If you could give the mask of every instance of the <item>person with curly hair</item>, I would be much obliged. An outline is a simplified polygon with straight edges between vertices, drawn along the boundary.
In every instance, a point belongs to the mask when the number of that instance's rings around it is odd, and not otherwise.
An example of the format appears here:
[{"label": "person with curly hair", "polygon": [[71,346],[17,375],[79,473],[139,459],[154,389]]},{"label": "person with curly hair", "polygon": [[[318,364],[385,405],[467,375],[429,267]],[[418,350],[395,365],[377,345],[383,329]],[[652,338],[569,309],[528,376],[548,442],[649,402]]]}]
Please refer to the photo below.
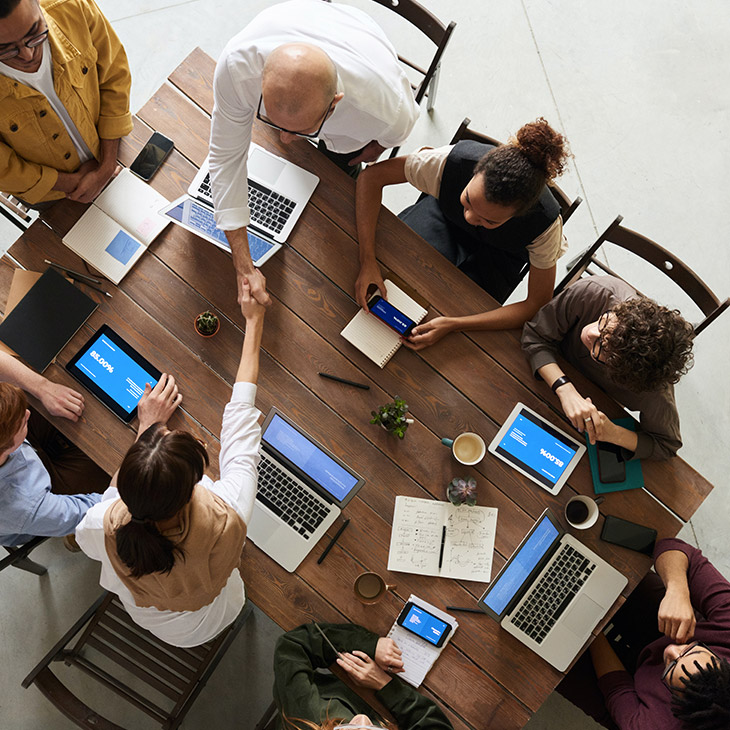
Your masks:
[{"label": "person with curly hair", "polygon": [[[599,440],[621,446],[626,459],[666,459],[675,455],[682,444],[673,386],[692,366],[693,327],[675,310],[671,310],[637,293],[631,286],[618,278],[594,276],[580,280],[566,289],[541,309],[523,328],[522,348],[534,373],[548,384],[559,399],[564,413],[578,431],[585,432],[592,444]],[[627,409],[640,412],[640,429],[633,431],[616,425],[587,398],[583,397],[557,362],[558,353]]]},{"label": "person with curly hair", "polygon": [[699,550],[678,539],[672,538],[658,541],[655,551],[655,573],[650,572],[614,617],[604,633],[599,635],[557,688],[560,693],[605,727],[615,730],[727,730],[730,724],[730,584]]},{"label": "person with curly hair", "polygon": [[356,214],[361,266],[355,286],[355,298],[367,310],[368,290],[376,286],[387,299],[387,293],[376,257],[376,231],[383,187],[408,181],[424,194],[418,201],[400,214],[400,218],[502,305],[529,270],[527,299],[481,313],[464,316],[440,316],[417,326],[404,344],[416,350],[433,344],[452,331],[506,329],[520,326],[550,300],[555,282],[557,260],[566,250],[559,205],[547,187],[548,183],[562,173],[569,154],[565,138],[550,127],[546,119],[540,118],[523,126],[509,143],[498,146],[467,140],[435,149],[423,148],[407,156],[394,158],[368,167],[359,177],[356,192]]}]

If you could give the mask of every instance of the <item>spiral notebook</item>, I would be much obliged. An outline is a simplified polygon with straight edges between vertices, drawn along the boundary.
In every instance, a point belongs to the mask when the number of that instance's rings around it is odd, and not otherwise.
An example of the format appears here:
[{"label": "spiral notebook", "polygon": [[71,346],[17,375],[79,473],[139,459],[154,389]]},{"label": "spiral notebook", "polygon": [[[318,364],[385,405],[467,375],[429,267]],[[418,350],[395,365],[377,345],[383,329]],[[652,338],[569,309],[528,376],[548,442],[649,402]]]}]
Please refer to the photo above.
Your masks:
[{"label": "spiral notebook", "polygon": [[[402,342],[400,335],[367,311],[360,309],[356,315],[340,333],[343,337],[362,352],[380,367],[384,367],[401,346]],[[390,280],[385,279],[387,298],[390,303],[417,324],[425,318],[428,311]]]}]

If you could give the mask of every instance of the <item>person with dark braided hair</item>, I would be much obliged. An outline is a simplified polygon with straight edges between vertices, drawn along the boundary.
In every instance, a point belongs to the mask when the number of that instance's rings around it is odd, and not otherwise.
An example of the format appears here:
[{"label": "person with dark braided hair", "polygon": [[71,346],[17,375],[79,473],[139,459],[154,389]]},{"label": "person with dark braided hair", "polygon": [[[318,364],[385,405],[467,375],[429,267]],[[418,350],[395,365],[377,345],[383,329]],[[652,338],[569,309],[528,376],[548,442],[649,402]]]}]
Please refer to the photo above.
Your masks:
[{"label": "person with dark braided hair", "polygon": [[400,214],[400,218],[502,305],[529,270],[527,299],[481,313],[465,316],[442,316],[416,326],[405,344],[413,349],[420,349],[435,343],[451,331],[508,329],[521,326],[552,298],[557,260],[566,250],[559,205],[546,185],[563,172],[569,154],[565,138],[551,128],[545,119],[540,118],[523,126],[509,143],[497,147],[471,140],[462,140],[455,145],[436,148],[423,148],[407,156],[391,159],[368,167],[359,177],[356,192],[356,213],[361,267],[355,286],[355,297],[360,306],[367,308],[368,290],[375,285],[387,299],[387,293],[376,257],[376,229],[383,187],[408,181],[424,194],[418,201]]},{"label": "person with dark braided hair", "polygon": [[672,538],[658,541],[655,551],[655,573],[650,572],[615,615],[604,633],[599,635],[557,688],[559,692],[605,727],[620,730],[727,730],[730,725],[730,584],[697,549],[678,539]]},{"label": "person with dark braided hair", "polygon": [[[693,328],[676,310],[671,310],[636,292],[629,284],[615,277],[593,276],[579,281],[566,289],[541,309],[523,328],[522,348],[534,373],[548,384],[558,397],[564,413],[578,431],[586,433],[592,444],[599,440],[622,446],[625,459],[666,459],[675,455],[682,444],[673,386],[692,366]],[[633,431],[614,424],[589,399],[582,396],[557,362],[558,353],[629,410],[640,412],[640,429]]]}]

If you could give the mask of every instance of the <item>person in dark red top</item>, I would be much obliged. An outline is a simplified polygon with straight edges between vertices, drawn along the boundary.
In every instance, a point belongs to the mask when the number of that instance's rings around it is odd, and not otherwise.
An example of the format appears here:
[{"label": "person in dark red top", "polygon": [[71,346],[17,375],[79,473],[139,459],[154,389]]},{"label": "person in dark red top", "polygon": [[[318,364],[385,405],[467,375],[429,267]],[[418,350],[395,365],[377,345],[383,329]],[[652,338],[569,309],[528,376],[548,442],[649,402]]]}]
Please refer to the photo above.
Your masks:
[{"label": "person in dark red top", "polygon": [[650,573],[618,612],[607,632],[598,636],[590,648],[590,656],[598,683],[590,687],[590,664],[584,656],[558,687],[558,691],[606,727],[621,730],[727,730],[730,725],[730,584],[698,550],[678,539],[665,539],[658,542],[655,552],[655,574]]}]

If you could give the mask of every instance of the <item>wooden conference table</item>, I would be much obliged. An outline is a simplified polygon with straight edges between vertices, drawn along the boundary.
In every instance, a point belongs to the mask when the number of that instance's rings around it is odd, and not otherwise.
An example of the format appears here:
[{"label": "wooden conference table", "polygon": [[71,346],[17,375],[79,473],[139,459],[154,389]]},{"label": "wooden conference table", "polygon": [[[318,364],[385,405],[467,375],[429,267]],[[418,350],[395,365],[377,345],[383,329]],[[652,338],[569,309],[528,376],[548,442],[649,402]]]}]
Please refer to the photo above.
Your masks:
[{"label": "wooden conference table", "polygon": [[[496,573],[547,505],[561,518],[565,502],[576,493],[593,494],[587,458],[583,459],[558,497],[553,497],[489,454],[476,468],[459,467],[439,439],[468,430],[480,433],[488,443],[518,400],[561,427],[569,428],[546,384],[535,381],[520,351],[517,332],[454,334],[418,354],[403,348],[382,371],[338,334],[358,309],[352,295],[359,266],[354,217],[354,183],[305,141],[284,148],[270,129],[255,128],[255,141],[316,173],[322,180],[285,248],[263,266],[274,305],[267,312],[257,404],[264,414],[275,404],[366,478],[366,484],[344,513],[352,522],[321,566],[316,563],[325,539],[292,575],[283,570],[253,544],[247,543],[244,577],[249,598],[286,630],[307,621],[356,622],[384,635],[412,592],[438,606],[473,605],[485,584],[386,572],[391,522],[396,494],[444,499],[445,486],[454,475],[474,475],[478,482],[478,504],[499,508],[494,569]],[[62,367],[97,327],[107,322],[161,370],[175,374],[185,398],[172,425],[188,428],[207,442],[217,472],[217,437],[239,358],[243,327],[230,256],[173,224],[165,230],[118,287],[108,286],[112,300],[87,290],[101,305],[45,374],[51,379],[79,388]],[[426,679],[421,691],[438,700],[457,728],[521,728],[561,680],[561,674],[516,641],[487,616],[460,613],[460,627]],[[151,184],[170,200],[182,194],[207,154],[212,103],[213,60],[196,49],[136,116],[134,132],[123,143],[119,157],[127,166],[154,129],[175,140],[175,149]],[[494,301],[385,209],[378,229],[380,260],[433,304],[429,315],[471,313],[495,307]],[[674,536],[711,491],[711,485],[677,457],[669,462],[643,464],[647,489],[608,495],[600,511],[655,526],[661,536]],[[85,418],[79,425],[56,419],[55,424],[110,473],[116,469],[134,434],[87,392]],[[9,251],[24,268],[45,271],[44,257],[81,271],[85,265],[46,227],[37,221]],[[628,577],[627,596],[651,565],[648,557],[599,541],[601,522],[578,536]],[[414,421],[402,442],[369,423],[370,411],[398,395],[408,401]],[[364,570],[375,570],[398,587],[376,606],[363,606],[353,597],[353,580]],[[55,231],[64,234],[85,208],[66,201],[44,215]],[[220,333],[203,340],[193,330],[194,315],[210,307],[222,316]],[[621,414],[619,407],[577,373],[570,372],[579,389],[613,418]],[[367,392],[318,377],[320,370],[371,385]],[[0,268],[0,287],[7,291],[13,263],[6,258]]]}]

